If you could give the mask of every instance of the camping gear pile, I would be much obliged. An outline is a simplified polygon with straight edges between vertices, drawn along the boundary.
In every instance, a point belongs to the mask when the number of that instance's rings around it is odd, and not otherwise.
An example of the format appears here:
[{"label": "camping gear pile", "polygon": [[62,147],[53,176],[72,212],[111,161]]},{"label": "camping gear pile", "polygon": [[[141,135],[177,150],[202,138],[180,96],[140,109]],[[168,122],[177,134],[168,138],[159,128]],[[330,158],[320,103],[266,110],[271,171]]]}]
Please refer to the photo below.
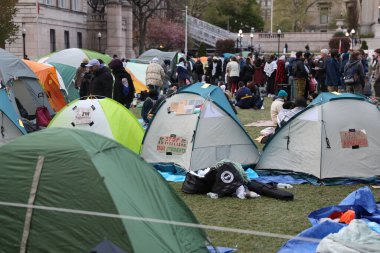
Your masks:
[{"label": "camping gear pile", "polygon": [[211,167],[204,170],[200,170],[196,172],[191,171],[187,174],[184,182],[182,186],[182,191],[191,194],[206,194],[211,198],[217,199],[217,198],[225,196],[236,196],[241,199],[251,198],[255,198],[261,195],[282,200],[293,200],[294,197],[292,193],[280,189],[274,184],[267,184],[252,180],[249,179],[241,165],[228,160],[222,160]]}]

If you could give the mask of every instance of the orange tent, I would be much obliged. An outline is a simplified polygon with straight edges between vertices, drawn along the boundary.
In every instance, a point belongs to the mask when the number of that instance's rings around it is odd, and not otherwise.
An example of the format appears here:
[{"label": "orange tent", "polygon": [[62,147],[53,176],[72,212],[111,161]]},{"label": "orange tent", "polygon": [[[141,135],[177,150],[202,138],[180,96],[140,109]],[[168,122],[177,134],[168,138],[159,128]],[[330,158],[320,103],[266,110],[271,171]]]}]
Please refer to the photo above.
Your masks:
[{"label": "orange tent", "polygon": [[67,104],[63,95],[60,90],[60,87],[55,67],[40,63],[32,61],[27,60],[23,60],[25,64],[27,64],[29,68],[33,71],[38,78],[41,86],[44,90],[47,95],[49,103],[55,112],[57,112],[63,107]]}]

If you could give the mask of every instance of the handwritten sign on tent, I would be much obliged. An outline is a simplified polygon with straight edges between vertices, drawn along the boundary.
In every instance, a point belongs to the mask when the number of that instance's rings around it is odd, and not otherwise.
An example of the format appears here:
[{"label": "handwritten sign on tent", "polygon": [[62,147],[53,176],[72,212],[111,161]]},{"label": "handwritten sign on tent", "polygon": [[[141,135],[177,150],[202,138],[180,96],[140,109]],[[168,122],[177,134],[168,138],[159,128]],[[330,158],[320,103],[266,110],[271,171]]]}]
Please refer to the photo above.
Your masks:
[{"label": "handwritten sign on tent", "polygon": [[90,124],[92,121],[91,114],[92,116],[92,108],[90,107],[78,107],[77,109],[76,107],[75,114],[74,122],[76,125],[85,124]]},{"label": "handwritten sign on tent", "polygon": [[157,146],[157,151],[160,153],[170,153],[173,155],[181,155],[185,153],[187,148],[188,142],[185,138],[180,137],[176,136],[161,136],[159,139]]},{"label": "handwritten sign on tent", "polygon": [[348,131],[341,131],[340,133],[342,148],[351,148],[368,147],[368,140],[367,135],[365,130],[350,130]]}]

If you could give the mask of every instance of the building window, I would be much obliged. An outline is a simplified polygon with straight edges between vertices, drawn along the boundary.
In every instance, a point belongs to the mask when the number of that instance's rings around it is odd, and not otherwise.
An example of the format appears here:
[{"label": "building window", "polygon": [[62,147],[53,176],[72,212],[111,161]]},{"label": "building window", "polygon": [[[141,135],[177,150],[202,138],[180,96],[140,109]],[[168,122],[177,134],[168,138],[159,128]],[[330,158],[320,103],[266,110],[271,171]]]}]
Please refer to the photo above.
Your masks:
[{"label": "building window", "polygon": [[320,24],[328,24],[328,8],[326,7],[324,7],[320,9]]},{"label": "building window", "polygon": [[65,48],[70,48],[70,42],[69,35],[69,31],[64,31],[64,42]]},{"label": "building window", "polygon": [[78,9],[78,0],[71,0],[71,10],[77,11]]},{"label": "building window", "polygon": [[58,0],[57,3],[58,3],[58,7],[61,8],[65,8],[66,7],[65,4],[65,0]]},{"label": "building window", "polygon": [[39,2],[43,4],[49,5],[53,5],[53,0],[40,0]]},{"label": "building window", "polygon": [[77,34],[77,44],[78,48],[82,48],[83,47],[82,42],[82,34],[83,33],[79,32]]},{"label": "building window", "polygon": [[54,29],[50,29],[50,52],[55,52],[56,50],[56,38],[55,31]]}]

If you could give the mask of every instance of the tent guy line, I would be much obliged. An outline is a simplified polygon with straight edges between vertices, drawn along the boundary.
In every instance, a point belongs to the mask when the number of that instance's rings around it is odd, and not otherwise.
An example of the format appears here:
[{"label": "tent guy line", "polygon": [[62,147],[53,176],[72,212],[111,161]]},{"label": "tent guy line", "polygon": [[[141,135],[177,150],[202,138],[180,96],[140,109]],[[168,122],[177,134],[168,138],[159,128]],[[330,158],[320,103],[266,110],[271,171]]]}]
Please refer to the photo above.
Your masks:
[{"label": "tent guy line", "polygon": [[145,218],[133,216],[113,214],[107,213],[87,211],[71,209],[52,207],[32,205],[18,203],[6,202],[0,201],[0,206],[14,207],[21,208],[42,210],[51,211],[84,215],[104,217],[111,218],[133,220],[138,221],[155,223],[173,225],[211,230],[226,232],[245,234],[260,236],[276,238],[289,239],[319,243],[321,241],[318,239],[306,237],[297,237],[290,235],[258,231],[254,230],[250,230],[234,228],[223,227],[190,223],[157,219],[151,218]]}]

